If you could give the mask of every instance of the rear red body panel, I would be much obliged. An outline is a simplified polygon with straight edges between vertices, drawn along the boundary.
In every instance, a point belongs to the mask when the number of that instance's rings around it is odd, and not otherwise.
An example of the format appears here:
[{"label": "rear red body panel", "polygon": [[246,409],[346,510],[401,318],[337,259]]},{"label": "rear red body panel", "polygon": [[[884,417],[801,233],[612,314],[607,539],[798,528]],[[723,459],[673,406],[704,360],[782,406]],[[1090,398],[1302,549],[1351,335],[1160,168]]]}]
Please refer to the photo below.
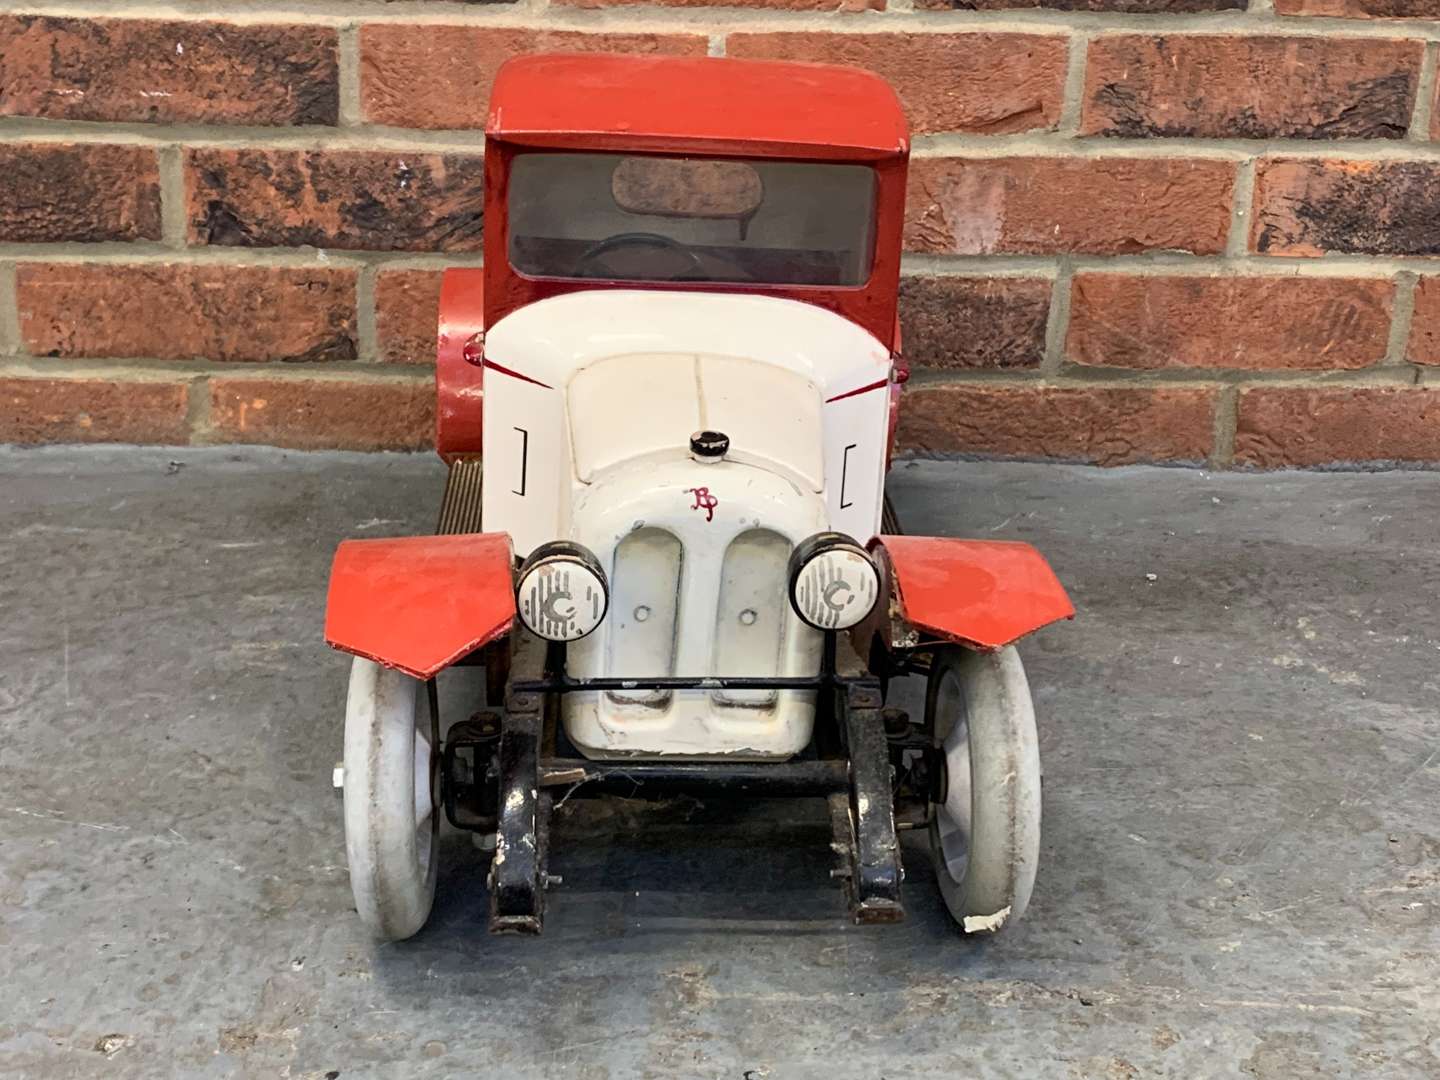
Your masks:
[{"label": "rear red body panel", "polygon": [[979,650],[999,649],[1038,629],[1076,614],[1073,604],[1043,556],[1028,543],[888,535],[877,537],[871,547],[884,552],[902,620],[917,629]]},{"label": "rear red body panel", "polygon": [[335,648],[376,661],[419,679],[429,678],[472,651],[508,632],[516,614],[512,573],[512,545],[507,533],[484,533],[343,541],[337,550],[331,572],[325,624],[326,641]]},{"label": "rear red body panel", "polygon": [[444,271],[439,308],[436,363],[436,448],[445,461],[482,453],[483,398],[484,271],[479,268],[454,268]]}]

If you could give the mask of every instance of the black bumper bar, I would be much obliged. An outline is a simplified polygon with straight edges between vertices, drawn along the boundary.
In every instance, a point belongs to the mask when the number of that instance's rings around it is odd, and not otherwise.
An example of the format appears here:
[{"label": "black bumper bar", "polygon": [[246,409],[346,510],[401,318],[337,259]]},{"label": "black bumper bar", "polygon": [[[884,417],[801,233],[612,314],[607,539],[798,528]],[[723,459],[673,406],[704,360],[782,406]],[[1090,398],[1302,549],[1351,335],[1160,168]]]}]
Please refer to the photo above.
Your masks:
[{"label": "black bumper bar", "polygon": [[578,759],[542,759],[539,769],[540,788],[567,788],[567,795],[614,794],[630,797],[661,796],[688,793],[703,797],[821,797],[848,790],[850,782],[848,763],[842,760],[788,761],[771,763],[715,762],[660,762],[651,760],[628,762],[600,762]]}]

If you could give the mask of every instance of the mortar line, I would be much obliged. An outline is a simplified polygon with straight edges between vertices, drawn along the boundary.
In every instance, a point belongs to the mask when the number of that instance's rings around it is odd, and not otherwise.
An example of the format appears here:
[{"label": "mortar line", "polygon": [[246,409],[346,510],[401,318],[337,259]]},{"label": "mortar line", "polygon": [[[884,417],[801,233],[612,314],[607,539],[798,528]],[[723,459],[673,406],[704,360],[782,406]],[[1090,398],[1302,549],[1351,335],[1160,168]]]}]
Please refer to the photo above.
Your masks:
[{"label": "mortar line", "polygon": [[[0,117],[0,143],[129,145],[157,149],[178,144],[195,147],[398,152],[444,152],[474,156],[483,151],[483,131],[481,127],[435,130],[362,123],[349,127],[321,126],[230,126],[210,124],[153,125],[144,123],[61,120],[36,117]],[[1077,160],[1146,158],[1172,160],[1198,159],[1238,162],[1263,155],[1310,159],[1340,158],[1358,161],[1440,161],[1440,144],[1406,140],[1204,139],[1144,138],[1076,138],[1050,130],[995,135],[952,131],[916,134],[912,139],[912,157],[955,157],[970,159],[1037,157]]]},{"label": "mortar line", "polygon": [[[106,265],[155,264],[317,269],[374,267],[380,270],[440,270],[452,267],[482,267],[483,253],[391,250],[358,250],[308,247],[276,248],[197,244],[180,250],[152,241],[132,243],[118,242],[0,243],[0,261]],[[1440,257],[1329,255],[1319,259],[1250,254],[1235,256],[1224,254],[1198,255],[1159,251],[1129,254],[1064,254],[1074,272],[1169,276],[1229,276],[1388,279],[1407,271],[1424,275],[1440,273]],[[908,276],[976,276],[1056,278],[1061,255],[940,255],[908,253],[903,256],[903,272]]]},{"label": "mortar line", "polygon": [[[1335,255],[1317,259],[1247,254],[1184,255],[1170,251],[1132,254],[1094,255],[1063,253],[1075,272],[1135,275],[1216,277],[1237,275],[1324,278],[1390,278],[1404,270],[1440,272],[1440,257],[1375,257],[1352,255]],[[932,255],[905,254],[902,265],[908,275],[962,276],[980,274],[1003,276],[1056,276],[1061,253],[1048,255]]]},{"label": "mortar line", "polygon": [[[1237,386],[1354,388],[1415,385],[1416,375],[1410,368],[1376,367],[1355,370],[1301,372],[1290,369],[1267,371],[1189,368],[1140,371],[1068,364],[1055,374],[1046,374],[1039,369],[982,371],[918,367],[911,374],[914,388],[950,385],[1003,385],[1039,387],[1100,388],[1145,390]],[[0,376],[26,378],[66,378],[145,382],[182,382],[204,376],[231,380],[370,383],[385,381],[429,386],[434,376],[430,365],[372,364],[360,361],[308,363],[252,363],[209,360],[168,360],[156,358],[85,358],[0,356]]]},{"label": "mortar line", "polygon": [[1071,35],[1068,43],[1067,68],[1063,84],[1061,113],[1057,125],[1057,134],[1072,136],[1078,135],[1082,121],[1089,48],[1094,35],[1082,31]]},{"label": "mortar line", "polygon": [[1062,257],[1059,262],[1057,274],[1051,289],[1051,298],[1046,327],[1044,355],[1038,370],[1043,377],[1050,378],[1059,374],[1064,363],[1073,289],[1073,267],[1069,259]]},{"label": "mortar line", "polygon": [[433,368],[423,364],[378,365],[355,361],[291,363],[281,361],[259,362],[224,361],[203,359],[171,360],[156,358],[88,358],[0,356],[0,376],[43,378],[65,377],[117,379],[121,381],[183,381],[203,376],[233,379],[370,382],[379,381],[426,383],[433,380]]},{"label": "mortar line", "polygon": [[[367,123],[346,127],[254,127],[190,124],[159,126],[134,122],[110,123],[25,117],[0,117],[0,143],[46,145],[73,143],[136,146],[155,150],[174,145],[227,149],[250,148],[299,151],[375,151],[387,153],[447,153],[477,157],[483,150],[483,131],[480,127],[439,130],[397,127]],[[1316,160],[1335,158],[1364,162],[1409,161],[1440,163],[1440,144],[1405,140],[1294,140],[1093,138],[1078,139],[1058,132],[1034,131],[1001,135],[955,132],[919,133],[912,138],[912,157],[982,159],[1042,157],[1059,160],[1133,159],[1242,161],[1260,156]]]},{"label": "mortar line", "polygon": [[377,325],[376,292],[376,267],[364,265],[357,276],[355,297],[357,318],[356,329],[358,359],[362,362],[374,363],[380,359]]},{"label": "mortar line", "polygon": [[1231,214],[1225,250],[1226,254],[1233,257],[1247,255],[1249,248],[1249,232],[1253,209],[1256,166],[1254,158],[1239,163],[1233,183]]},{"label": "mortar line", "polygon": [[312,248],[272,248],[232,246],[195,246],[177,250],[155,242],[128,244],[120,242],[89,244],[66,242],[54,244],[0,243],[0,259],[9,258],[17,262],[111,265],[152,264],[158,263],[201,266],[232,266],[254,268],[298,268],[307,269],[340,268],[356,270],[364,266],[400,269],[441,269],[453,266],[481,266],[482,258],[479,252],[357,251]]},{"label": "mortar line", "polygon": [[[1152,35],[1158,30],[1152,15],[1129,12],[1090,12],[1036,9],[986,11],[894,9],[859,13],[769,10],[757,15],[754,8],[618,7],[591,9],[570,6],[486,5],[440,0],[296,0],[272,4],[259,0],[197,2],[180,10],[170,3],[130,2],[117,17],[154,19],[171,22],[223,22],[247,25],[282,23],[339,27],[358,21],[415,25],[459,25],[533,28],[537,13],[543,12],[547,27],[585,30],[668,31],[720,28],[755,30],[822,28],[843,34],[894,30],[985,31],[1097,31]],[[1166,15],[1163,30],[1166,35],[1187,33],[1293,37],[1365,37],[1440,40],[1440,25],[1421,19],[1412,24],[1382,22],[1376,25],[1333,16],[1286,18],[1258,4],[1250,10]],[[82,18],[117,18],[115,6],[100,0],[51,0],[47,3],[0,0],[0,13],[44,14]]]},{"label": "mortar line", "polygon": [[157,154],[161,208],[161,243],[172,249],[182,249],[187,246],[188,218],[185,190],[183,152],[180,146],[172,144],[160,147]]},{"label": "mortar line", "polygon": [[24,355],[26,351],[21,328],[18,301],[17,266],[12,260],[0,261],[0,355]]},{"label": "mortar line", "polygon": [[210,445],[224,440],[215,438],[211,414],[212,402],[209,376],[201,374],[190,380],[187,385],[186,416],[191,445]]},{"label": "mortar line", "polygon": [[1409,369],[1374,367],[1360,369],[1299,371],[1294,369],[1253,370],[1245,369],[1175,368],[1138,370],[1066,363],[1057,374],[1047,375],[1039,369],[994,371],[920,367],[912,368],[911,386],[919,388],[938,385],[1011,383],[1021,385],[1056,387],[1134,389],[1167,389],[1232,386],[1237,387],[1265,386],[1347,388],[1412,385],[1415,378]]},{"label": "mortar line", "polygon": [[1313,159],[1341,158],[1362,161],[1409,160],[1440,161],[1440,145],[1427,146],[1401,140],[1308,140],[1290,139],[1089,137],[1077,138],[1058,132],[1035,131],[1005,135],[980,134],[952,131],[917,134],[912,141],[912,157],[927,158],[959,157],[969,159],[1038,157],[1077,160],[1138,158],[1172,160],[1209,160],[1239,162],[1259,156]]},{"label": "mortar line", "polygon": [[338,123],[341,128],[357,127],[364,124],[364,113],[362,99],[360,32],[358,24],[350,23],[339,27],[337,44],[339,105],[338,112]]},{"label": "mortar line", "polygon": [[1229,468],[1233,462],[1235,442],[1238,425],[1238,404],[1241,384],[1223,386],[1216,396],[1212,436],[1212,449],[1207,463],[1213,468]]},{"label": "mortar line", "polygon": [[1415,141],[1429,141],[1436,82],[1437,56],[1437,45],[1431,42],[1426,44],[1423,51],[1421,67],[1416,86],[1416,97],[1410,125],[1407,134],[1407,139]]},{"label": "mortar line", "polygon": [[1391,323],[1386,352],[1380,364],[1388,366],[1408,365],[1407,354],[1415,303],[1418,276],[1412,272],[1402,272],[1396,276],[1392,307]]}]

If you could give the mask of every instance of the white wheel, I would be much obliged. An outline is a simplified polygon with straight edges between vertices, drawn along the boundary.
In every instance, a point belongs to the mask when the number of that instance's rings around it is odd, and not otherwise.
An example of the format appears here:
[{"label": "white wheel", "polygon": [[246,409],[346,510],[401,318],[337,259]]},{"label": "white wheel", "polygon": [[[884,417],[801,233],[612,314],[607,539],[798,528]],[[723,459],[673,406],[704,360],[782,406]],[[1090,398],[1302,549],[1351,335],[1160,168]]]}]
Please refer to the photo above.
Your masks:
[{"label": "white wheel", "polygon": [[[420,681],[357,656],[353,661],[347,700],[344,753],[344,805],[346,845],[353,896],[361,920],[379,939],[402,940],[417,933],[429,915],[435,894],[439,816],[432,797],[432,749],[429,734],[429,709],[416,709]],[[417,714],[422,717],[425,730],[417,730]]]},{"label": "white wheel", "polygon": [[930,831],[932,855],[940,888],[950,913],[967,933],[994,932],[1021,917],[1030,899],[1039,857],[1041,806],[1041,774],[1033,707],[1023,666],[1014,646],[987,654],[956,648],[935,653],[927,691],[927,715],[947,761],[945,802],[936,804]]}]

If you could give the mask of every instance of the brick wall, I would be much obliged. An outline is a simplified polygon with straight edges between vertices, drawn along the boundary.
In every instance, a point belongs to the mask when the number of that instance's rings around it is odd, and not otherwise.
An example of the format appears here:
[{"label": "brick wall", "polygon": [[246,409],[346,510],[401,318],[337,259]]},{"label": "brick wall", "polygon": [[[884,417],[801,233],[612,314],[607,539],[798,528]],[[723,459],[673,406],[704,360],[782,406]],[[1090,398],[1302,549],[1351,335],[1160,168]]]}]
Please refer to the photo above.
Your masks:
[{"label": "brick wall", "polygon": [[624,1],[254,0],[242,6],[60,0],[47,5],[0,4],[0,441],[258,442],[296,447],[414,448],[430,442],[432,338],[440,267],[478,262],[481,128],[489,80],[501,60],[522,50],[586,49],[820,59],[874,67],[897,86],[916,132],[903,292],[907,351],[917,368],[901,436],[912,449],[1095,461],[1173,461],[1254,466],[1440,461],[1440,109],[1435,108],[1440,0],[1116,0],[673,0],[653,6]]}]

